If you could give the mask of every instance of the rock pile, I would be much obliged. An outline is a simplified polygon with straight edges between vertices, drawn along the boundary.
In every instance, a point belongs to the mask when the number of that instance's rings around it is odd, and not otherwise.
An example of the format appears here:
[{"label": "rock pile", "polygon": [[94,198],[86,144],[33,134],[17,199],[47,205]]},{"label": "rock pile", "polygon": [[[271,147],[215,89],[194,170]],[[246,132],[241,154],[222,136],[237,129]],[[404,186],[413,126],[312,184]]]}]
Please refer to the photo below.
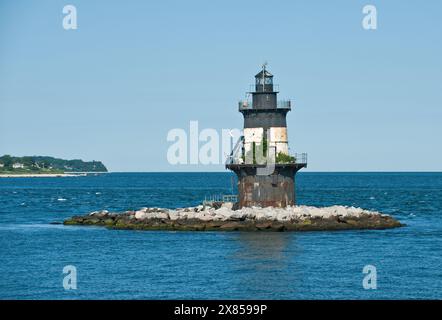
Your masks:
[{"label": "rock pile", "polygon": [[233,211],[233,203],[225,203],[217,208],[200,206],[176,209],[154,208],[145,208],[135,211],[129,211],[122,213],[111,213],[105,210],[93,212],[85,216],[75,216],[65,221],[65,225],[98,225],[118,229],[157,230],[218,230],[229,231],[233,230],[256,231],[260,230],[275,231],[303,231],[326,230],[363,229],[381,229],[399,227],[403,225],[390,216],[376,212],[354,207],[338,206],[323,207],[301,206],[291,206],[284,208],[278,208],[268,207],[264,208],[256,207],[248,207]]}]

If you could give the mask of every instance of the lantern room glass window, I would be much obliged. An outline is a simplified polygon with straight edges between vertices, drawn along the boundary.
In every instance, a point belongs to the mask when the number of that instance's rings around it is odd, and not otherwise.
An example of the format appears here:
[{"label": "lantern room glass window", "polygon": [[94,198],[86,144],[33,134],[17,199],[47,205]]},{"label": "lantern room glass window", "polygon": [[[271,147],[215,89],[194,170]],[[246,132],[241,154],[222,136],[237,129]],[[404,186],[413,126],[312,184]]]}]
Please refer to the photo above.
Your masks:
[{"label": "lantern room glass window", "polygon": [[[263,79],[262,77],[258,77],[260,78],[256,78],[256,83],[257,85],[261,85],[266,84],[264,85],[269,85],[273,84],[273,79],[270,77],[266,77]],[[264,83],[263,82],[264,79]]]}]

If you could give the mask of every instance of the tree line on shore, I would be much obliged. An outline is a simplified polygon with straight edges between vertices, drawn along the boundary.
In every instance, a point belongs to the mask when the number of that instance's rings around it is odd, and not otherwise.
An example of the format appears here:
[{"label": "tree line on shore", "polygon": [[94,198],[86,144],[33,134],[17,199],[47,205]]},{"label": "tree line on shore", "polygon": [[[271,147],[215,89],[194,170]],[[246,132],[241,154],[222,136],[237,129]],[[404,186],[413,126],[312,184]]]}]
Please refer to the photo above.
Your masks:
[{"label": "tree line on shore", "polygon": [[107,169],[101,161],[89,161],[89,162],[78,159],[68,160],[46,156],[32,156],[16,157],[9,155],[4,155],[0,157],[0,172],[74,172],[107,172]]}]

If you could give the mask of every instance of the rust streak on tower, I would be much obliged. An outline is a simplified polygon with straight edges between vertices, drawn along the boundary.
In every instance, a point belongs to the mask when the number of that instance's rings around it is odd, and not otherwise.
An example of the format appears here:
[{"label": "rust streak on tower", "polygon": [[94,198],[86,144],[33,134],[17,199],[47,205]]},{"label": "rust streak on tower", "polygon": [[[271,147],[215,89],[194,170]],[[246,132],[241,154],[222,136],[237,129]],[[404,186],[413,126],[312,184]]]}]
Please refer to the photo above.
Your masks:
[{"label": "rust streak on tower", "polygon": [[239,102],[239,111],[244,115],[244,128],[243,133],[226,162],[226,168],[235,172],[238,178],[238,197],[239,207],[262,206],[284,207],[295,204],[295,176],[296,172],[307,165],[307,157],[306,153],[289,155],[286,116],[291,109],[291,101],[277,101],[277,92],[273,82],[273,75],[266,70],[266,63],[261,70],[255,77],[254,91],[248,92],[247,97],[251,94],[252,100],[245,99]]}]

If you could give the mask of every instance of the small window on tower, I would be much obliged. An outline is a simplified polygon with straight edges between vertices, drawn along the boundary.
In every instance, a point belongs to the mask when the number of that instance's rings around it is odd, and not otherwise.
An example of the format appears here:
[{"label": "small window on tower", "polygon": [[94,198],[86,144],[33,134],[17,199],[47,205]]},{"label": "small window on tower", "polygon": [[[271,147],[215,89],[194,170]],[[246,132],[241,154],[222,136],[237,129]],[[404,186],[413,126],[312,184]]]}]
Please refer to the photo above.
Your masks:
[{"label": "small window on tower", "polygon": [[269,84],[268,85],[272,84],[272,78],[265,78],[265,84]]}]

